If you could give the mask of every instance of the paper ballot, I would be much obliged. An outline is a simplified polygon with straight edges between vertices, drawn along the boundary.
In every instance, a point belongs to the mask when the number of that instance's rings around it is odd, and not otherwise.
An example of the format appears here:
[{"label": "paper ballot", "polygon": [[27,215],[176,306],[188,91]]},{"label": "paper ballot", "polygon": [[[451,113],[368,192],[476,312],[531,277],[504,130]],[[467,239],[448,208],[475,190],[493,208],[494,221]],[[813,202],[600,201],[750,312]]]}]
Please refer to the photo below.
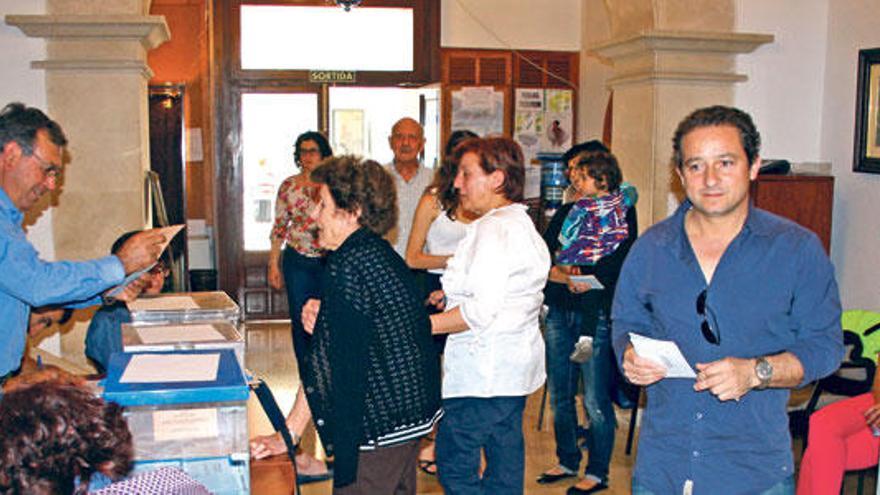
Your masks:
[{"label": "paper ballot", "polygon": [[130,302],[127,305],[130,311],[134,312],[139,311],[175,311],[199,309],[199,306],[191,296],[185,295],[169,295],[157,297],[143,297]]},{"label": "paper ballot", "polygon": [[130,360],[119,381],[121,383],[191,382],[216,380],[220,358],[220,353],[205,354],[134,354]]},{"label": "paper ballot", "polygon": [[584,283],[589,285],[591,289],[600,290],[605,288],[603,284],[593,275],[570,275],[569,277],[572,282],[580,283]]},{"label": "paper ballot", "polygon": [[141,340],[145,344],[163,344],[185,342],[207,342],[224,341],[223,335],[216,330],[213,325],[207,324],[195,324],[197,325],[157,326],[136,327],[136,331]]},{"label": "paper ballot", "polygon": [[667,378],[696,378],[696,374],[687,362],[677,345],[672,341],[654,339],[630,332],[629,336],[635,351],[638,356],[657,362],[667,368]]}]

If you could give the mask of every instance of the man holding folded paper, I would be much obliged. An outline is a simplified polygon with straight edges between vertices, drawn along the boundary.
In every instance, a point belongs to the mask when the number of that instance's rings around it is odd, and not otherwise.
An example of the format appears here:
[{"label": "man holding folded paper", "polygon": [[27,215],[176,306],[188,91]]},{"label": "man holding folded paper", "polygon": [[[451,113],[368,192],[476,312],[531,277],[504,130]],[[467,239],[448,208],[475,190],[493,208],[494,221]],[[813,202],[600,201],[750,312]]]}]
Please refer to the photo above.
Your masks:
[{"label": "man holding folded paper", "polygon": [[613,344],[626,378],[647,388],[648,400],[633,479],[633,494],[691,493],[696,494],[794,494],[794,471],[786,408],[790,388],[802,386],[835,371],[843,356],[839,298],[832,265],[815,235],[792,222],[751,206],[748,189],[760,166],[760,137],[749,115],[735,108],[716,106],[696,110],[680,123],[674,137],[674,162],[687,198],[672,217],[653,226],[635,243],[622,269],[613,305]]},{"label": "man holding folded paper", "polygon": [[28,241],[22,228],[23,214],[35,205],[45,193],[55,189],[63,171],[62,154],[67,140],[60,126],[38,109],[12,102],[0,111],[0,322],[4,323],[0,336],[0,383],[18,369],[24,352],[30,308],[48,305],[66,305],[72,307],[83,307],[99,303],[102,292],[122,282],[126,274],[146,268],[155,262],[161,252],[164,235],[149,231],[135,236],[122,247],[117,255],[82,262],[47,262],[40,259],[38,253]]}]

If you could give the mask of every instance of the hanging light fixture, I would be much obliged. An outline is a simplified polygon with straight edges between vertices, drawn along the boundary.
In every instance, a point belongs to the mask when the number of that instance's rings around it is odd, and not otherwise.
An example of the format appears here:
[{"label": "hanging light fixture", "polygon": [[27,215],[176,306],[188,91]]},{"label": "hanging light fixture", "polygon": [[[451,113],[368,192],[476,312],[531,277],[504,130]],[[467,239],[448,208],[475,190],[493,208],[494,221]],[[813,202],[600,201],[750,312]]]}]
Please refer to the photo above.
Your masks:
[{"label": "hanging light fixture", "polygon": [[359,6],[364,0],[335,0],[336,4],[343,7],[346,12],[350,11],[352,7]]}]

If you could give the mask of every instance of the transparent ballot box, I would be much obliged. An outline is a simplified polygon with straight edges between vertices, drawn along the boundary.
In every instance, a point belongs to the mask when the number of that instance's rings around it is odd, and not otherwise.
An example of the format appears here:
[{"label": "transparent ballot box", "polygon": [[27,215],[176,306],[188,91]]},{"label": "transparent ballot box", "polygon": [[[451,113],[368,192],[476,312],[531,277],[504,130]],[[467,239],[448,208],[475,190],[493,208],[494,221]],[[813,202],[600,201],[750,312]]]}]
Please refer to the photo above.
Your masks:
[{"label": "transparent ballot box", "polygon": [[140,352],[219,349],[231,349],[235,354],[240,366],[244,367],[244,361],[245,341],[235,325],[227,321],[193,321],[178,323],[151,323],[131,324],[125,323],[121,325],[123,352]]},{"label": "transparent ballot box", "polygon": [[111,357],[102,396],[125,407],[124,414],[134,441],[135,473],[169,465],[179,467],[214,493],[228,495],[249,493],[249,459],[246,404],[249,391],[242,369],[231,349],[218,350],[134,353],[118,353]]},{"label": "transparent ballot box", "polygon": [[240,307],[223,291],[211,291],[209,292],[171,293],[160,294],[155,296],[143,296],[128,304],[133,324],[162,322],[167,323],[175,323],[195,321],[213,321],[224,320],[238,326],[240,318]]}]

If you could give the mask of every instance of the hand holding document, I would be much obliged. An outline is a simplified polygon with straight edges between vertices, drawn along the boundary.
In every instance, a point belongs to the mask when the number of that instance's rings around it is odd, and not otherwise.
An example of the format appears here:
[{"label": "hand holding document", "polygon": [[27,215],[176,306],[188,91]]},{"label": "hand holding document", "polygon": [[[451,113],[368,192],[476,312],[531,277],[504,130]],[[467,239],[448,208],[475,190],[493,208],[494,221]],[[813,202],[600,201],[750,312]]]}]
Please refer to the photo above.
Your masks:
[{"label": "hand holding document", "polygon": [[589,286],[592,290],[600,290],[605,288],[603,284],[593,275],[569,275],[570,280],[575,283],[585,284]]},{"label": "hand holding document", "polygon": [[696,374],[684,357],[675,342],[655,339],[630,332],[629,335],[635,352],[638,356],[655,362],[666,367],[666,378],[696,378]]},{"label": "hand holding document", "polygon": [[[126,276],[122,283],[105,293],[105,297],[111,299],[118,298],[123,292],[125,288],[137,280],[155,266],[159,258],[176,234],[182,230],[185,225],[182,224],[156,229],[152,229],[136,235],[129,241],[135,241],[135,237],[145,234],[161,236],[162,241],[155,246],[150,246],[149,260],[144,268],[135,271]],[[143,257],[146,254],[139,252],[138,246],[127,250],[128,245],[128,241],[117,255],[126,267],[132,262],[131,258]],[[139,265],[144,265],[144,262],[140,262]]]}]

